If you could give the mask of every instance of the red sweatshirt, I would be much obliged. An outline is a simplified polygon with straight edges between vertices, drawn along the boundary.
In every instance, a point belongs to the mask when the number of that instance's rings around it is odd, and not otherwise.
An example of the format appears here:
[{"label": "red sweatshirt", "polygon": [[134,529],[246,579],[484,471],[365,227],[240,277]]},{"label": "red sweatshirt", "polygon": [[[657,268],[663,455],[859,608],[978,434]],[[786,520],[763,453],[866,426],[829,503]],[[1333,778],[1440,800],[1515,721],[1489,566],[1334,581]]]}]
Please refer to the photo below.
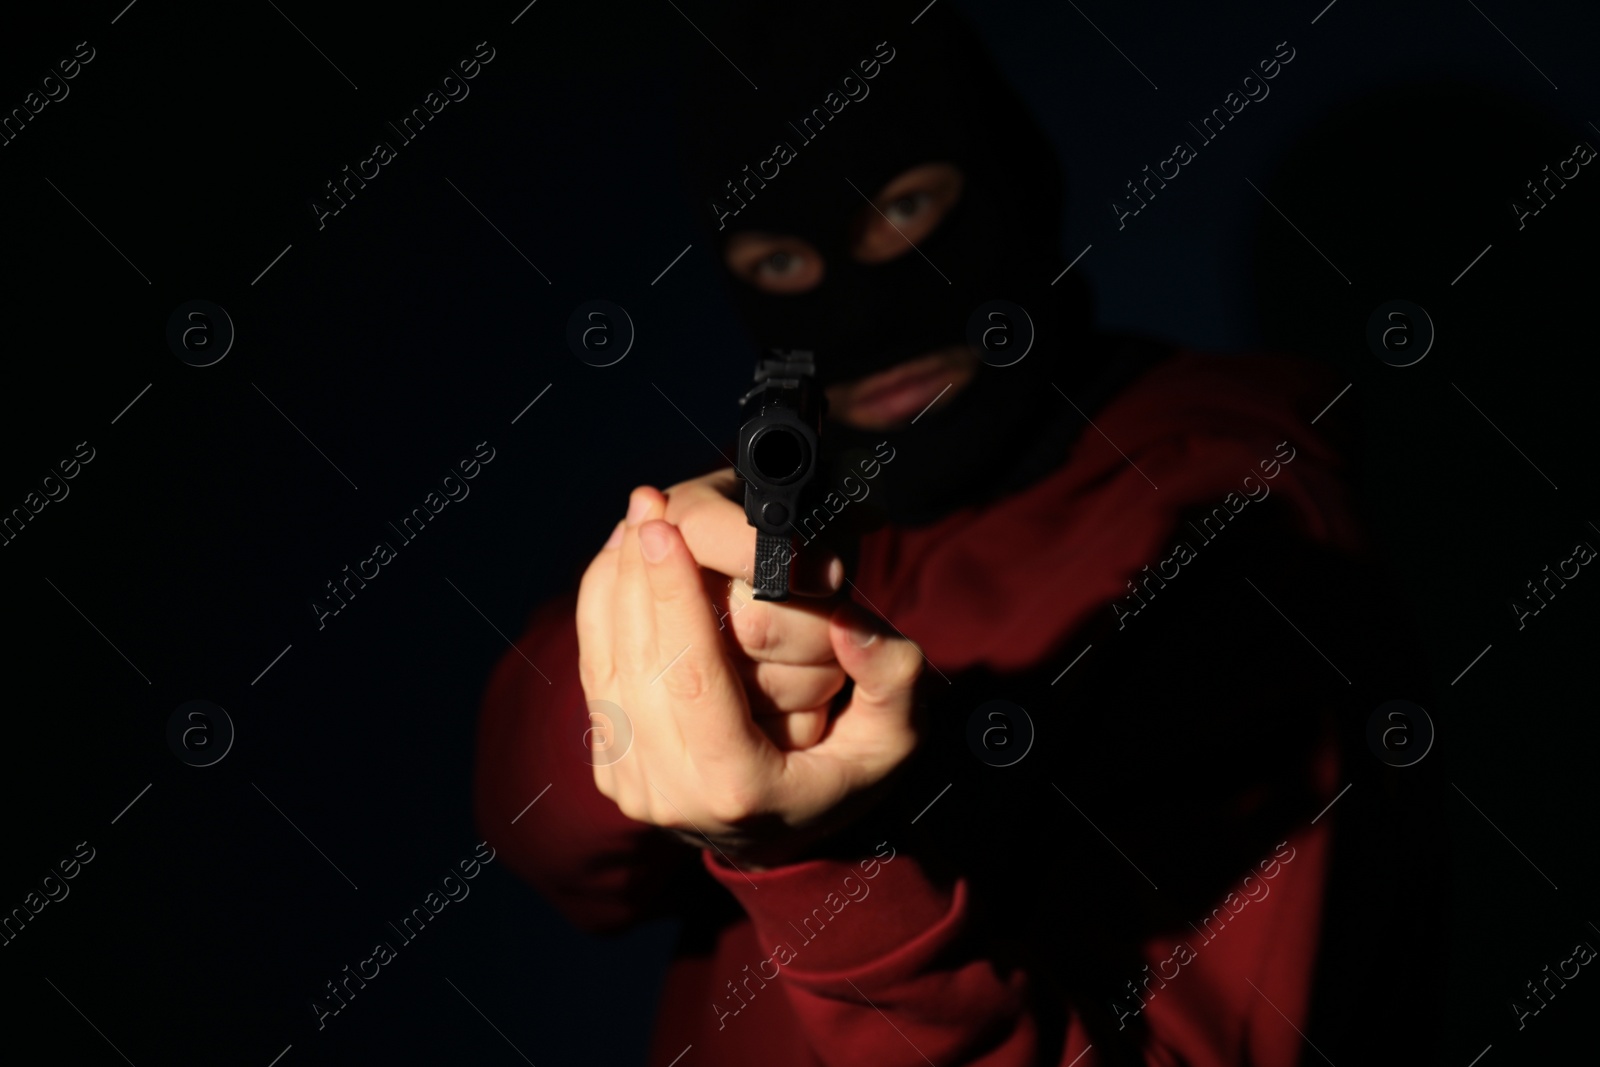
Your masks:
[{"label": "red sweatshirt", "polygon": [[[1037,754],[1038,790],[981,763],[897,782],[901,807],[873,829],[879,845],[748,874],[625,817],[597,791],[584,753],[585,701],[578,680],[573,595],[545,604],[492,676],[482,714],[475,799],[481,830],[511,866],[581,928],[607,932],[659,914],[692,913],[691,930],[667,977],[649,1063],[714,1064],[1090,1065],[1117,1062],[1091,1015],[1147,1064],[1292,1066],[1302,1060],[1335,811],[1310,822],[1339,786],[1338,752],[1310,709],[1305,743],[1277,753],[1267,778],[1145,811],[1138,800],[1101,800],[1089,780],[1100,758],[1088,743],[1069,744],[1080,763],[1052,765]],[[1074,695],[1062,708],[1028,697],[1041,739],[1060,721],[1110,719],[1118,693],[1139,693],[1137,675],[1162,673],[1138,643],[1161,611],[1178,620],[1187,574],[1223,551],[1204,547],[1224,522],[1267,524],[1268,492],[1300,542],[1345,555],[1360,548],[1333,449],[1310,421],[1339,389],[1323,372],[1287,358],[1179,353],[1145,373],[1102,407],[1059,468],[1019,493],[919,528],[882,528],[863,539],[855,594],[923,648],[931,698],[962,692],[962,678],[985,679],[972,693],[1007,694],[998,682],[1029,672],[1076,681],[1037,692]],[[1197,847],[1291,793],[1294,817],[1237,847],[1202,896],[1174,899],[1176,884],[1202,862],[1145,832],[1166,823]],[[1304,655],[1283,678],[1311,677],[1311,690],[1338,682],[1272,612],[1286,594],[1248,568],[1228,611],[1258,614],[1288,641],[1273,662]],[[1114,943],[1120,935],[1128,948],[1092,998],[1075,976],[1079,945]],[[1245,685],[1237,702],[1201,699],[1184,714],[1227,735],[1231,706],[1251,700]],[[976,824],[987,782],[1005,782],[1012,817]],[[954,841],[1008,841],[1016,861],[962,859]],[[1095,658],[1121,654],[1140,667],[1097,682]],[[1281,685],[1281,671],[1257,664],[1258,688]],[[946,717],[963,737],[971,702]],[[1006,918],[1013,888],[1024,928]],[[1151,758],[1151,779],[1174,765]],[[1208,626],[1181,624],[1198,639]]]}]

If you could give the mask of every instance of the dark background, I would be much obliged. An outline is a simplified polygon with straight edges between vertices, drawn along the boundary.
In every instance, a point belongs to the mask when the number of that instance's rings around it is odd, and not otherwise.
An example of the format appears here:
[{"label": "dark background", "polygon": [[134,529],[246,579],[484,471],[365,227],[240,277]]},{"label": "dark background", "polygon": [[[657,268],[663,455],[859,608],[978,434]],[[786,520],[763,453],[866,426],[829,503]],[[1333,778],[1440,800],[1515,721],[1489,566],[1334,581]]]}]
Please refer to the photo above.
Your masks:
[{"label": "dark background", "polygon": [[[607,941],[581,937],[497,864],[320,1033],[307,1003],[475,847],[468,795],[476,708],[487,673],[535,602],[569,585],[640,483],[671,484],[717,462],[689,420],[726,439],[751,360],[672,162],[670,88],[684,64],[724,66],[729,94],[753,91],[688,22],[716,41],[718,10],[700,3],[577,4],[468,3],[422,8],[112,1],[65,9],[0,33],[0,107],[9,110],[84,39],[97,55],[1,154],[7,335],[0,510],[10,511],[82,440],[96,457],[0,554],[6,699],[4,911],[85,840],[96,859],[0,953],[8,1043],[84,1062],[178,1062],[295,1063],[520,1061],[622,1063],[640,1058],[673,931],[662,924]],[[1272,343],[1312,351],[1342,369],[1362,418],[1369,521],[1398,579],[1372,613],[1415,612],[1430,659],[1457,862],[1451,956],[1395,985],[1447,988],[1446,1063],[1545,1062],[1583,1031],[1600,991],[1587,969],[1519,1033],[1509,1000],[1596,930],[1594,620],[1600,582],[1586,571],[1519,632],[1508,601],[1595,529],[1594,164],[1519,233],[1509,202],[1580,139],[1599,145],[1592,5],[1312,3],[1205,6],[962,4],[1062,151],[1070,189],[1062,249],[1095,284],[1102,324],[1222,350]],[[1297,58],[1144,212],[1119,232],[1108,202],[1284,39]],[[482,41],[497,53],[470,86],[319,232],[309,202]],[[321,631],[309,602],[485,439],[495,460]],[[626,306],[639,335],[626,360],[603,370],[578,361],[563,337],[571,310],[597,296]],[[1419,365],[1387,367],[1364,343],[1367,314],[1395,297],[1427,307],[1439,338]],[[238,730],[226,759],[198,770],[175,759],[164,732],[174,708],[192,698],[221,704]],[[216,366],[186,366],[164,339],[172,309],[195,297],[225,306],[238,338]],[[1481,88],[1433,111],[1398,108],[1420,82]],[[761,56],[732,57],[760,83]]]}]

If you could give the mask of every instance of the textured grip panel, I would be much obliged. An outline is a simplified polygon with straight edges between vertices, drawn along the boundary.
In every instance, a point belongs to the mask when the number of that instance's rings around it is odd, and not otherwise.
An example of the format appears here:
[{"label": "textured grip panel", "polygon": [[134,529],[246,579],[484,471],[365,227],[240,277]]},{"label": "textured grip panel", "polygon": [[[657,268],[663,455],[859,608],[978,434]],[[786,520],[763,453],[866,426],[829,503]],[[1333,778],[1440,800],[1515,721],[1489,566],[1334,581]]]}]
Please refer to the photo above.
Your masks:
[{"label": "textured grip panel", "polygon": [[753,584],[755,600],[783,601],[789,598],[790,564],[793,557],[788,536],[770,534],[757,530]]}]

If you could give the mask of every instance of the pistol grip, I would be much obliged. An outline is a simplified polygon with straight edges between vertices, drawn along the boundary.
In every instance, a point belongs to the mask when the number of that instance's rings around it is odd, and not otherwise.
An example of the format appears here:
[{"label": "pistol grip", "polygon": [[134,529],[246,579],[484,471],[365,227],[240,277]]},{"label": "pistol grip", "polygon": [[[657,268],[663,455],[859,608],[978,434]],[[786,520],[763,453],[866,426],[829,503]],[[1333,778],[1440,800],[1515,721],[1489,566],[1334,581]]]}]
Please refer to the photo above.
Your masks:
[{"label": "pistol grip", "polygon": [[769,601],[783,601],[789,598],[790,567],[794,555],[788,536],[771,534],[758,530],[753,575],[754,599]]}]

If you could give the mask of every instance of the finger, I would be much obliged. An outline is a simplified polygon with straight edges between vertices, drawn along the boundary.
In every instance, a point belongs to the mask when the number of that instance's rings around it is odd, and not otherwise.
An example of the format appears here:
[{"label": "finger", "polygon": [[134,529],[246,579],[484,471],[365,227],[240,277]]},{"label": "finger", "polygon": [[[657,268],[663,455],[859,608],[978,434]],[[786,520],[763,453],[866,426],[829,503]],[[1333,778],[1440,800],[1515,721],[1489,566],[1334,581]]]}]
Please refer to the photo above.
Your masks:
[{"label": "finger", "polygon": [[612,617],[616,647],[627,657],[654,660],[654,636],[651,627],[650,596],[638,545],[638,529],[641,523],[661,517],[665,510],[665,497],[660,491],[648,486],[638,486],[630,494],[622,541],[615,552],[617,573],[612,596]]},{"label": "finger", "polygon": [[772,805],[781,809],[827,809],[841,797],[862,792],[880,783],[915,750],[919,735],[914,720],[916,684],[924,661],[918,648],[854,604],[845,604],[829,620],[837,660],[855,683],[846,707],[830,720],[820,740],[810,748],[783,753],[786,773],[773,792]]},{"label": "finger", "polygon": [[735,580],[730,597],[732,607],[727,621],[742,652],[751,659],[762,662],[803,665],[832,664],[835,660],[827,621],[837,606],[833,602],[810,600],[775,602],[754,600],[752,587],[741,580]]},{"label": "finger", "polygon": [[674,485],[666,490],[669,503],[668,521],[676,522],[676,516],[673,511],[674,501],[686,503],[701,493],[709,491],[730,500],[738,500],[742,491],[741,481],[735,467],[725,467],[709,474]]},{"label": "finger", "polygon": [[673,712],[689,750],[708,765],[749,759],[765,740],[750,718],[746,694],[727,656],[698,566],[676,528],[663,520],[648,520],[635,533],[649,591],[649,606],[657,647],[671,662],[651,684],[661,684],[673,699]]},{"label": "finger", "polygon": [[[735,578],[751,579],[755,559],[756,529],[749,524],[742,505],[715,491],[691,490],[674,519],[696,559],[701,565]],[[837,555],[820,545],[795,544],[796,539],[791,544],[793,556],[790,566],[790,590],[800,596],[828,596],[843,585],[844,569]]]},{"label": "finger", "polygon": [[868,719],[890,719],[902,722],[909,720],[914,700],[914,689],[925,661],[916,645],[895,633],[855,604],[847,604],[839,608],[830,620],[830,635],[838,662],[855,684],[846,714],[865,712]]},{"label": "finger", "polygon": [[665,492],[668,500],[666,520],[680,526],[685,513],[692,508],[719,502],[731,503],[742,513],[743,490],[742,483],[733,468],[726,468],[720,471],[669,487]]},{"label": "finger", "polygon": [[623,523],[619,522],[605,545],[586,569],[579,584],[575,615],[579,644],[580,674],[587,692],[610,677],[612,666],[611,596],[617,573],[617,547],[620,543]]},{"label": "finger", "polygon": [[747,585],[742,593],[735,588],[740,584],[717,571],[701,567],[701,575],[703,584],[717,616],[719,629],[729,638],[733,640],[732,617],[750,601],[751,595]]},{"label": "finger", "polygon": [[754,722],[772,741],[780,751],[794,751],[810,748],[820,741],[826,729],[828,718],[827,708],[778,715],[757,715]]},{"label": "finger", "polygon": [[821,666],[800,666],[766,663],[750,663],[740,672],[747,682],[746,688],[761,713],[790,713],[824,708],[843,687],[847,679],[844,671],[836,664]]}]

